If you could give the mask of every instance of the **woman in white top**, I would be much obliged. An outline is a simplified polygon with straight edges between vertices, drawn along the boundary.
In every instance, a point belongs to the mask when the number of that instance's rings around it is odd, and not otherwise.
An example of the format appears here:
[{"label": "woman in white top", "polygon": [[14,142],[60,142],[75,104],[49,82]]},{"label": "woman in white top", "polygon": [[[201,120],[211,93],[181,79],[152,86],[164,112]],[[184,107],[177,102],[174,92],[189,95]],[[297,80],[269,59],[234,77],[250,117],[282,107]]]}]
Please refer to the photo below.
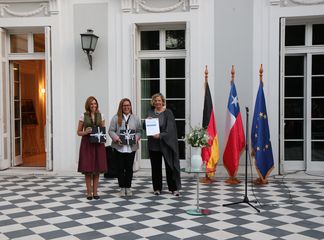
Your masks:
[{"label": "woman in white top", "polygon": [[108,132],[113,141],[111,145],[115,150],[116,157],[116,161],[118,161],[118,167],[119,171],[118,182],[120,189],[119,196],[132,196],[131,185],[133,174],[133,165],[136,151],[139,147],[138,141],[141,137],[141,124],[139,118],[132,113],[132,109],[131,102],[128,98],[124,98],[120,101],[117,114],[112,118]]}]

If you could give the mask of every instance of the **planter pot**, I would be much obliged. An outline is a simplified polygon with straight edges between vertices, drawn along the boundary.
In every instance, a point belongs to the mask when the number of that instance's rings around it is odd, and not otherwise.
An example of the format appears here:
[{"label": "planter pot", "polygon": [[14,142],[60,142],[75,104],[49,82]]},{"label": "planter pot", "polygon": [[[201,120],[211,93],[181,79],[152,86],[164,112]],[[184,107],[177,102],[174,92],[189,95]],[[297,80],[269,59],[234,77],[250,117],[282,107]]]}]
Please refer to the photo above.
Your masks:
[{"label": "planter pot", "polygon": [[201,148],[199,147],[192,147],[191,150],[191,162],[190,160],[191,165],[190,166],[192,171],[200,171],[203,163],[202,161],[201,154]]}]

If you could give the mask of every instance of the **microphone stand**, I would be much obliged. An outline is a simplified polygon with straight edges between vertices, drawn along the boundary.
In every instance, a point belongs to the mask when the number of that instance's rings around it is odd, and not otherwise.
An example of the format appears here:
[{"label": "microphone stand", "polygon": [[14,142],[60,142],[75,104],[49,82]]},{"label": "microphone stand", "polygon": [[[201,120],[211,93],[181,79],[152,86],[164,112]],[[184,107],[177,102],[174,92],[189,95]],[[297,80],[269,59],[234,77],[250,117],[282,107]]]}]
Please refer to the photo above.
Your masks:
[{"label": "microphone stand", "polygon": [[[248,118],[249,120],[249,110],[247,106],[246,109],[246,138],[245,155],[245,189],[245,193],[244,197],[242,201],[227,204],[223,204],[223,206],[229,206],[238,204],[242,203],[246,203],[247,204],[253,208],[258,212],[260,213],[260,210],[258,209],[250,203],[250,201],[247,195],[247,181],[248,181],[247,177],[247,173],[248,157],[248,149],[249,151],[248,142],[248,135],[249,131],[248,129],[249,123]],[[257,201],[253,201],[251,202],[255,202]]]}]

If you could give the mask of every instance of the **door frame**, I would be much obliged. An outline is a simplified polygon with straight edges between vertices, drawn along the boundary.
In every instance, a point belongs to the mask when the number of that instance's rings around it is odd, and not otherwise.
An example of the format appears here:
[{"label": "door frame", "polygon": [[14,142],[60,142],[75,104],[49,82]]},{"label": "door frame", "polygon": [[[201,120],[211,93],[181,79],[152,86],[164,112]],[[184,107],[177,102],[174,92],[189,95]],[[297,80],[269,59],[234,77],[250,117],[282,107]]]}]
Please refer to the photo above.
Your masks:
[{"label": "door frame", "polygon": [[[38,33],[43,32],[45,35],[45,53],[8,53],[7,63],[11,61],[18,60],[45,60],[45,71],[46,105],[46,121],[44,138],[45,140],[46,164],[45,169],[49,171],[53,169],[53,150],[52,152],[53,143],[52,110],[52,90],[51,53],[51,27],[47,26],[40,26],[36,27],[14,28],[7,29],[6,43],[6,47],[8,52],[10,48],[10,34],[27,33],[30,40],[30,36],[34,33]],[[10,153],[11,159],[11,163],[9,167],[14,167],[14,148],[13,141],[14,137],[12,131],[10,135],[11,143],[11,149]],[[10,69],[8,65],[6,72],[9,74]],[[33,48],[33,45],[29,44],[28,49]],[[12,125],[13,120],[14,119],[10,118],[10,124]],[[12,102],[12,97],[11,95],[9,101]],[[12,111],[12,108],[9,109]]]}]

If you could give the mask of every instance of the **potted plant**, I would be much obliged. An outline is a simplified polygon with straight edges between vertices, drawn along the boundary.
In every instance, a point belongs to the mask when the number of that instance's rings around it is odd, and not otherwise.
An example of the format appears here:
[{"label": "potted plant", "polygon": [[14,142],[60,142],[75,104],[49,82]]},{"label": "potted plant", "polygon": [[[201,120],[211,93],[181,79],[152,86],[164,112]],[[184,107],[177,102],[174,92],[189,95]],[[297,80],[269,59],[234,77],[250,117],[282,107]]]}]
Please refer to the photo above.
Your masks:
[{"label": "potted plant", "polygon": [[191,146],[191,157],[190,166],[191,170],[196,171],[202,170],[201,169],[202,162],[201,153],[201,148],[210,146],[209,141],[210,137],[205,128],[201,127],[195,127],[190,129],[192,130],[186,135],[185,139],[187,143]]}]

